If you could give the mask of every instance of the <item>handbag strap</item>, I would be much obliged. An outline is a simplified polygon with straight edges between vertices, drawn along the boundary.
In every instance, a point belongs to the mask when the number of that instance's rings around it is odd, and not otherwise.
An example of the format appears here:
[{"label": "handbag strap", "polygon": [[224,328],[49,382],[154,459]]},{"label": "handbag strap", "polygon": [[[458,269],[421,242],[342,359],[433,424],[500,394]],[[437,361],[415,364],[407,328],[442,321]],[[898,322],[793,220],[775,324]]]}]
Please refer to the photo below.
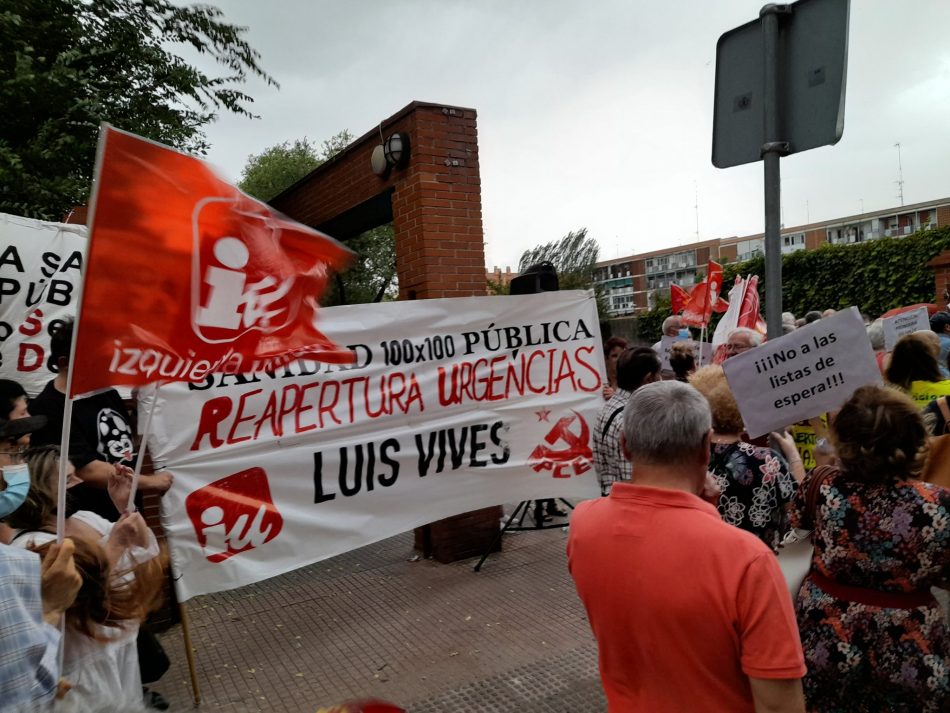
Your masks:
[{"label": "handbag strap", "polygon": [[950,401],[950,396],[945,396],[936,400],[937,406],[945,422],[944,429],[944,433],[950,433],[950,405],[948,405],[948,401]]},{"label": "handbag strap", "polygon": [[625,408],[625,404],[618,407],[613,411],[603,427],[601,435],[601,443],[603,443],[606,438],[609,431],[610,427],[618,415],[619,415],[623,412]]},{"label": "handbag strap", "polygon": [[805,493],[805,505],[803,513],[802,529],[814,529],[815,525],[817,506],[817,500],[822,483],[838,471],[838,467],[827,465],[823,465],[815,468],[813,471]]}]

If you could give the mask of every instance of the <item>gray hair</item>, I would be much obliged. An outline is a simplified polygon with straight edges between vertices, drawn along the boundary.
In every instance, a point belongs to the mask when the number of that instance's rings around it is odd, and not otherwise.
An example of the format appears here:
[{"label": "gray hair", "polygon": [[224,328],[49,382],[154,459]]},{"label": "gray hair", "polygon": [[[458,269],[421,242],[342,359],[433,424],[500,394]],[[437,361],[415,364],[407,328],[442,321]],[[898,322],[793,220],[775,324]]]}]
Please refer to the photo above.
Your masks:
[{"label": "gray hair", "polygon": [[660,330],[666,331],[667,327],[674,323],[674,321],[681,324],[681,317],[678,315],[671,315],[664,319]]},{"label": "gray hair", "polygon": [[626,447],[633,462],[655,465],[676,465],[686,462],[695,457],[712,425],[710,408],[705,397],[690,385],[675,381],[662,381],[645,385],[633,392],[625,406],[623,430]]},{"label": "gray hair", "polygon": [[883,327],[883,320],[879,318],[867,326],[867,333],[873,350],[877,352],[885,350],[885,337]]},{"label": "gray hair", "polygon": [[752,346],[756,347],[761,345],[763,340],[762,334],[755,330],[745,327],[738,327],[729,332],[727,339],[731,339],[732,336],[742,334],[749,336]]}]

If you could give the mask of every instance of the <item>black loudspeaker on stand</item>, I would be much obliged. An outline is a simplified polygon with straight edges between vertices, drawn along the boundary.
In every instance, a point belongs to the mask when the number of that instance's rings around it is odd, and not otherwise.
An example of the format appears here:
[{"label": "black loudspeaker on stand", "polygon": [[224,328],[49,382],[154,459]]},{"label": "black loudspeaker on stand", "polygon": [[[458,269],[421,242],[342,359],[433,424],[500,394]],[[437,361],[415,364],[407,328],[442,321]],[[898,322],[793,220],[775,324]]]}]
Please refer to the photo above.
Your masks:
[{"label": "black loudspeaker on stand", "polygon": [[[505,533],[511,531],[522,531],[561,528],[567,525],[566,521],[547,523],[546,520],[554,518],[560,519],[566,517],[567,513],[559,517],[554,515],[548,516],[544,515],[546,509],[556,502],[552,499],[534,500],[534,524],[524,525],[531,501],[527,500],[520,502],[507,520],[503,528],[498,532],[473,569],[478,572],[488,556]],[[574,506],[566,500],[560,499],[558,500],[573,511]]]},{"label": "black loudspeaker on stand", "polygon": [[[558,510],[555,499],[534,500],[534,524],[525,526],[524,521],[527,516],[530,500],[520,502],[490,544],[474,567],[474,571],[478,572],[489,555],[505,533],[511,531],[539,530],[563,527],[566,523],[545,523],[545,512],[552,513],[552,518]],[[524,295],[559,290],[559,283],[557,273],[553,264],[549,262],[542,262],[531,266],[510,281],[510,295]],[[574,506],[566,500],[560,499],[561,503],[573,510]],[[558,517],[566,517],[565,513]]]}]

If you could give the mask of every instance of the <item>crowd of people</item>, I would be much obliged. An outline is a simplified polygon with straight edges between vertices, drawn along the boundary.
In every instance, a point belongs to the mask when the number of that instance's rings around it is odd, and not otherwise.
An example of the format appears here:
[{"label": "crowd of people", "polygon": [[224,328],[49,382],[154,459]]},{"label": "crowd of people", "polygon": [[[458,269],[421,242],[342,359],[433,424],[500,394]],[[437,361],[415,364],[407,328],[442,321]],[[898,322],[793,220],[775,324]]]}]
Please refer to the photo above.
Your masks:
[{"label": "crowd of people", "polygon": [[[674,343],[669,359],[673,374],[661,380],[658,368],[633,368],[660,356],[647,347],[628,347],[616,356],[617,389],[601,409],[593,447],[605,497],[579,504],[572,517],[568,546],[569,566],[598,642],[602,678],[611,711],[773,711],[829,713],[950,711],[950,643],[944,590],[950,586],[950,488],[950,379],[950,313],[938,312],[930,318],[931,331],[904,335],[887,353],[881,320],[866,320],[869,340],[878,357],[883,383],[859,387],[841,408],[758,440],[750,439],[721,364],[699,366],[682,357],[693,345]],[[805,581],[787,580],[782,567],[783,547],[804,535],[814,546]],[[715,362],[758,348],[764,337],[754,330],[734,330]],[[802,321],[783,314],[783,334],[835,313],[809,312]],[[683,336],[677,317],[663,324],[667,337]],[[794,430],[809,429],[814,438],[806,453]]]},{"label": "crowd of people", "polygon": [[[130,503],[134,449],[130,421],[120,396],[111,390],[75,402],[67,455],[59,453],[72,323],[67,321],[51,338],[51,354],[60,371],[37,398],[28,403],[24,389],[14,381],[0,380],[0,473],[0,668],[0,709],[31,712],[50,708],[67,713],[168,709],[163,697],[142,685],[156,680],[168,669],[168,661],[158,641],[144,622],[161,603],[168,557],[138,511]],[[67,491],[64,540],[57,543],[58,491],[61,459],[66,457]],[[139,488],[163,492],[171,485],[170,474],[140,475]],[[66,621],[62,635],[58,629],[61,617]],[[63,646],[62,667],[57,652]]]},{"label": "crowd of people", "polygon": [[[933,713],[950,710],[950,636],[940,590],[950,586],[950,461],[937,455],[950,437],[950,313],[936,313],[930,331],[905,335],[887,352],[879,319],[866,326],[885,384],[859,388],[840,410],[759,439],[750,439],[721,363],[703,365],[678,317],[666,320],[664,334],[677,339],[665,361],[656,349],[612,338],[605,344],[608,383],[591,439],[603,497],[579,504],[572,517],[568,547],[570,570],[598,641],[601,673],[611,710],[815,711],[821,713],[896,711]],[[169,662],[145,622],[160,601],[167,555],[130,500],[134,444],[130,419],[117,392],[105,392],[76,402],[67,455],[59,452],[72,325],[68,321],[50,342],[59,373],[32,403],[17,383],[0,379],[0,617],[0,663],[9,673],[0,678],[4,710],[36,710],[54,703],[57,711],[141,710],[167,707],[159,695],[143,686],[162,676]],[[791,597],[780,563],[785,542],[804,531],[814,545],[810,572]],[[715,363],[758,348],[764,337],[753,329],[730,332]],[[61,459],[65,459],[68,493],[65,540],[56,542],[57,498]],[[171,474],[141,475],[140,489],[162,493],[173,483]],[[829,315],[810,311],[803,320],[783,315],[785,334]],[[816,437],[808,459],[791,432],[805,428]],[[55,654],[63,644],[62,668]]]}]

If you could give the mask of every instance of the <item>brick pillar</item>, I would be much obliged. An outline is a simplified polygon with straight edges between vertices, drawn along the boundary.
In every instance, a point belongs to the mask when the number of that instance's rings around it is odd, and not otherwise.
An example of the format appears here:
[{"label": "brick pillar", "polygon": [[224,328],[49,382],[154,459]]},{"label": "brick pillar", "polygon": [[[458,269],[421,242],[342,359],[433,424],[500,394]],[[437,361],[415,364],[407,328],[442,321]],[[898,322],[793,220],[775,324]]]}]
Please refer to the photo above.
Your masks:
[{"label": "brick pillar", "polygon": [[950,251],[945,251],[928,263],[928,267],[934,271],[935,279],[935,301],[942,310],[948,310],[948,297],[950,297]]},{"label": "brick pillar", "polygon": [[396,185],[392,200],[393,224],[397,240],[397,266],[401,299],[453,297],[485,295],[486,287],[476,121],[475,111],[468,109],[426,106],[418,108],[412,115],[411,165],[406,180]]},{"label": "brick pillar", "polygon": [[[426,106],[417,108],[412,117],[411,165],[406,180],[396,185],[392,200],[393,224],[397,240],[397,266],[401,299],[417,299],[485,295],[486,287],[476,121],[475,111],[468,109]],[[500,526],[501,506],[494,506],[441,520],[415,530],[415,547],[443,563],[480,555],[490,545]]]},{"label": "brick pillar", "polygon": [[[389,199],[396,242],[396,259],[401,299],[483,296],[486,292],[476,115],[473,109],[418,102],[411,103],[271,201],[272,205],[297,220],[342,238],[374,226],[359,218],[384,196]],[[416,531],[417,546],[443,563],[482,553],[498,530],[501,513],[500,505],[433,523]],[[375,145],[394,132],[405,132],[410,138],[409,164],[379,176],[372,174],[370,156]]]}]

